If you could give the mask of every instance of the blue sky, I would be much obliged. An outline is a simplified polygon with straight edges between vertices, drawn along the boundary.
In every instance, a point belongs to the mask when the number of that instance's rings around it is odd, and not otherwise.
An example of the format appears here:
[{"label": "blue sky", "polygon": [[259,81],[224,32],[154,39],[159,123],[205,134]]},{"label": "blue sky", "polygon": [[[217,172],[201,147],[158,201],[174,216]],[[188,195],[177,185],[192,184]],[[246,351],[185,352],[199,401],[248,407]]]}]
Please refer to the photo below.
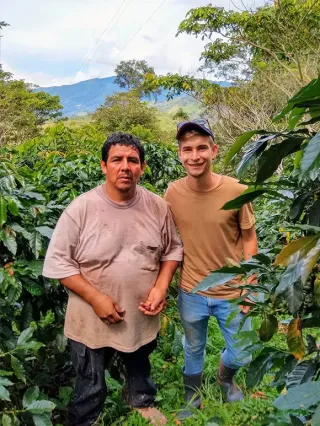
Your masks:
[{"label": "blue sky", "polygon": [[[179,24],[190,9],[208,4],[209,1],[197,0],[26,0],[0,0],[0,21],[7,21],[11,26],[2,30],[2,63],[5,70],[13,72],[16,77],[43,86],[70,84],[91,78],[114,75],[114,69],[121,60],[136,59],[144,59],[160,74],[175,72],[195,74],[199,64],[199,58],[204,42],[192,36],[185,35],[175,36]],[[214,5],[229,8],[253,7],[264,3],[264,0],[211,0]]]}]

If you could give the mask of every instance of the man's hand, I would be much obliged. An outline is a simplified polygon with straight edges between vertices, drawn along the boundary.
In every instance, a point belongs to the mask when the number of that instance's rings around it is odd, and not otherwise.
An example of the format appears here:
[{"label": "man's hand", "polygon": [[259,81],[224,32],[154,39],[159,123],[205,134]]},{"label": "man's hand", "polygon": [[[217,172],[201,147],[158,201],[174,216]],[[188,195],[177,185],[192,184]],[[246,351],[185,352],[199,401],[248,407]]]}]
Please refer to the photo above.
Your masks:
[{"label": "man's hand", "polygon": [[150,292],[146,301],[140,303],[139,310],[145,314],[145,315],[154,316],[158,315],[165,307],[165,303],[166,293],[173,276],[178,266],[179,262],[173,260],[169,260],[160,262],[160,269],[158,277],[156,282],[154,286]]},{"label": "man's hand", "polygon": [[91,305],[95,312],[98,317],[107,324],[114,324],[123,321],[123,317],[125,310],[118,305],[112,298],[101,293],[100,293],[94,297],[91,302]]},{"label": "man's hand", "polygon": [[[248,314],[252,307],[252,306],[243,305],[239,305],[240,311],[244,314]],[[252,303],[252,301],[246,298],[247,299],[244,299],[245,302],[249,302]]]},{"label": "man's hand", "polygon": [[83,278],[81,274],[77,274],[66,278],[60,279],[60,282],[67,288],[75,293],[92,306],[97,316],[103,321],[107,324],[114,324],[123,321],[123,317],[125,310],[118,305],[111,297],[107,296],[100,292],[96,289]]},{"label": "man's hand", "polygon": [[153,316],[157,315],[162,311],[165,306],[166,291],[162,289],[155,286],[156,287],[153,287],[148,296],[147,301],[143,302],[140,303],[139,310],[145,314],[146,315]]}]

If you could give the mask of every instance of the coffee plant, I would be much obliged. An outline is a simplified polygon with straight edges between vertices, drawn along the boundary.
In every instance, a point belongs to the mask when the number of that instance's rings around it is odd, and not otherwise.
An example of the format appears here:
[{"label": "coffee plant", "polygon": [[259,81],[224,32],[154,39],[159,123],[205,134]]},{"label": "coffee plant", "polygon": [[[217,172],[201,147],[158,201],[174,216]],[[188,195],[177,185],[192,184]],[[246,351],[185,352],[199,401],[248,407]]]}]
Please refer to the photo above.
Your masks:
[{"label": "coffee plant", "polygon": [[[46,426],[52,424],[64,423],[64,411],[72,396],[72,381],[73,373],[69,358],[67,342],[63,334],[63,326],[67,295],[63,287],[56,280],[49,280],[41,276],[44,256],[55,225],[63,209],[78,195],[93,188],[104,181],[99,162],[101,146],[105,137],[90,126],[80,129],[71,129],[61,124],[45,129],[43,137],[37,137],[14,149],[2,149],[0,168],[0,389],[0,425],[29,425]],[[171,177],[176,178],[181,174],[181,168],[172,149],[164,146],[145,143],[149,170],[141,183],[157,192],[162,193]],[[171,325],[172,341],[175,337],[175,328]]]},{"label": "coffee plant", "polygon": [[[287,390],[287,394],[281,394],[272,404],[281,411],[266,418],[264,424],[287,425],[319,424],[320,408],[320,383],[317,378],[320,365],[320,349],[311,330],[320,326],[320,267],[319,263],[320,249],[320,135],[318,131],[320,120],[320,77],[303,88],[290,100],[285,108],[274,120],[287,125],[289,129],[276,133],[260,130],[249,131],[239,137],[230,149],[226,158],[227,163],[240,158],[236,173],[245,182],[244,177],[248,171],[254,169],[254,182],[247,182],[250,186],[241,196],[225,204],[223,209],[238,209],[246,203],[256,200],[266,211],[258,213],[269,226],[265,227],[258,223],[258,233],[262,234],[263,250],[248,261],[237,264],[232,263],[214,272],[197,286],[193,291],[203,290],[226,283],[240,275],[244,280],[239,286],[244,293],[235,303],[252,306],[248,316],[261,318],[259,330],[242,334],[242,342],[246,347],[243,356],[256,353],[256,357],[247,370],[246,384],[249,389],[259,385],[271,371],[275,378],[270,384],[280,391]],[[272,339],[281,327],[286,336],[286,340],[281,347],[272,344]],[[246,285],[244,279],[253,274],[257,275],[259,284],[254,286]],[[257,134],[261,137],[249,144],[245,152],[239,155],[243,147]]]},{"label": "coffee plant", "polygon": [[[229,260],[226,266],[213,273],[198,286],[203,290],[224,283],[240,275],[244,282],[238,283],[244,293],[235,303],[251,305],[250,316],[254,318],[256,329],[251,332],[239,332],[244,350],[242,356],[254,354],[255,358],[246,373],[246,387],[252,390],[264,382],[281,394],[267,411],[261,403],[261,410],[252,416],[250,410],[239,417],[240,424],[280,425],[316,425],[320,416],[318,371],[320,366],[320,355],[315,333],[320,324],[320,272],[319,268],[320,236],[319,172],[320,144],[318,129],[320,118],[320,82],[317,78],[291,99],[283,112],[275,118],[284,129],[276,133],[259,130],[248,132],[238,138],[227,155],[227,162],[240,160],[236,169],[239,176],[249,187],[240,197],[227,203],[224,209],[237,209],[247,202],[254,201],[257,219],[257,230],[261,249],[259,254],[244,262],[237,264]],[[43,135],[14,148],[1,148],[0,156],[0,425],[34,425],[66,424],[66,407],[72,397],[72,379],[74,374],[69,360],[68,345],[63,335],[63,325],[67,296],[65,290],[57,281],[44,279],[41,274],[43,261],[53,229],[62,211],[74,198],[104,181],[99,164],[101,146],[106,136],[91,125],[72,129],[61,123],[45,129]],[[183,176],[184,172],[177,158],[176,149],[146,139],[145,144],[148,167],[141,183],[152,191],[162,194],[170,181]],[[176,307],[177,283],[171,287],[168,298],[168,310],[162,316],[161,337],[155,364],[159,369],[165,363],[174,365],[182,352],[181,335]],[[245,284],[245,278],[257,274],[259,284],[253,287]],[[112,400],[108,399],[107,404],[111,412],[120,413]],[[118,399],[120,401],[119,385],[111,381]],[[254,142],[248,142],[259,136]]]}]

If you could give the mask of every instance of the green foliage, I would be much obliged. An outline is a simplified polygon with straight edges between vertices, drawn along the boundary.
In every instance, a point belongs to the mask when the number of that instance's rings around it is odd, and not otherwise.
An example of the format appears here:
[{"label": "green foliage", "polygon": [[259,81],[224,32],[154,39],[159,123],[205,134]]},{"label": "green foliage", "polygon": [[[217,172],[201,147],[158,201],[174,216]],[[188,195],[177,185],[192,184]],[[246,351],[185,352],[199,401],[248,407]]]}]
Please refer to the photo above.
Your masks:
[{"label": "green foliage", "polygon": [[[33,167],[36,162],[40,173],[42,165],[44,168],[47,160],[53,173],[57,174],[57,179],[59,174],[59,162],[63,160],[67,156],[73,154],[74,160],[78,154],[82,158],[89,154],[99,157],[101,150],[101,146],[106,138],[104,133],[98,130],[95,126],[88,124],[78,128],[73,128],[66,126],[63,122],[56,125],[46,127],[42,135],[29,140],[17,147],[15,152],[18,154],[20,163],[23,166]],[[81,171],[76,177],[81,179]],[[38,177],[42,178],[39,172]],[[73,167],[70,163],[70,169]],[[74,169],[73,173],[77,173]],[[81,162],[80,158],[78,161]]]},{"label": "green foliage", "polygon": [[[206,79],[200,79],[190,76],[181,76],[177,74],[169,74],[165,76],[147,76],[145,82],[146,87],[160,86],[167,90],[167,97],[170,99],[184,93],[203,106],[202,114],[208,117],[216,135],[216,141],[219,147],[219,155],[224,159],[227,150],[239,134],[251,128],[263,128],[269,126],[276,131],[280,130],[280,124],[272,122],[271,118],[285,103],[292,90],[292,85],[289,78],[289,86],[279,91],[279,84],[276,88],[267,80],[276,81],[278,77],[283,83],[288,81],[287,76],[280,75],[276,76],[271,71],[266,75],[256,75],[252,81],[234,84],[227,87],[222,87]],[[240,146],[244,146],[246,134],[239,138]]]},{"label": "green foliage", "polygon": [[[35,424],[39,424],[42,417],[47,424],[51,424],[50,413],[55,406],[44,393],[39,400],[38,393],[30,404],[19,401],[20,392],[31,392],[29,388],[34,381],[49,390],[53,371],[59,364],[52,356],[56,350],[55,338],[62,332],[62,321],[66,296],[63,290],[41,277],[42,261],[38,259],[43,257],[53,227],[62,208],[49,199],[49,192],[37,181],[37,172],[25,167],[19,167],[11,161],[2,159],[0,170],[0,190],[2,201],[0,273],[0,356],[1,398],[5,404],[1,404],[2,420],[8,424],[17,424],[17,418],[29,418],[28,413],[32,413]],[[49,306],[53,308],[59,322],[53,323]],[[11,380],[3,383],[3,372],[12,376]],[[52,360],[51,364],[43,365],[43,359]],[[46,347],[41,342],[46,342]]]},{"label": "green foliage", "polygon": [[[226,151],[238,136],[242,134],[237,144],[243,146],[249,136],[248,129],[269,129],[270,133],[281,131],[284,125],[283,121],[272,121],[272,117],[282,109],[288,99],[306,83],[317,75],[319,67],[318,41],[319,37],[319,28],[318,24],[320,13],[319,2],[311,0],[281,0],[281,2],[271,2],[254,10],[236,11],[210,5],[191,9],[179,27],[178,34],[186,33],[209,41],[200,57],[204,60],[203,68],[236,82],[228,87],[221,87],[206,79],[199,79],[189,75],[168,74],[164,76],[147,75],[143,87],[152,89],[163,86],[168,92],[167,97],[170,99],[177,95],[184,93],[201,103],[215,131],[220,153],[224,156]],[[303,137],[298,131],[281,142],[282,154],[274,156],[274,149],[265,150],[266,144],[263,138],[254,145],[250,146],[239,166],[238,173],[242,177],[256,160],[270,166],[264,168],[266,175],[257,175],[260,182],[267,176],[271,177],[281,163],[281,155],[286,156],[288,151],[295,152],[301,144]],[[292,112],[289,122],[289,131],[293,129],[303,110],[297,106]],[[316,121],[319,111],[307,119],[310,125]],[[259,135],[264,135],[263,131],[259,131]],[[226,156],[235,154],[231,152]]]},{"label": "green foliage", "polygon": [[[319,271],[320,237],[318,225],[319,211],[318,195],[320,190],[319,177],[319,142],[317,129],[313,127],[320,119],[317,115],[319,110],[318,78],[300,90],[298,94],[289,99],[287,107],[276,117],[277,121],[282,120],[282,126],[288,114],[288,129],[275,132],[260,130],[247,131],[237,139],[227,154],[226,161],[240,160],[237,170],[239,177],[250,176],[249,188],[239,197],[226,203],[223,209],[238,209],[248,202],[255,201],[258,208],[258,233],[262,238],[262,247],[267,249],[268,256],[262,253],[238,265],[226,266],[215,271],[199,284],[193,291],[204,291],[215,286],[227,283],[238,276],[242,278],[238,286],[244,293],[235,303],[252,306],[248,316],[261,318],[257,334],[246,336],[240,344],[246,346],[242,356],[247,356],[261,350],[247,371],[247,385],[254,387],[259,385],[269,373],[275,374],[274,386],[281,390],[285,387],[292,389],[308,381],[313,382],[317,377],[319,353],[315,340],[311,335],[303,336],[303,330],[307,327],[318,327],[320,323],[316,308],[319,298]],[[279,413],[266,417],[264,424],[305,424],[305,419],[294,414]],[[276,333],[281,326],[284,314],[289,324],[285,331],[286,341],[279,347],[272,345],[277,338]],[[257,274],[259,285],[252,286],[246,284],[246,279],[253,274]],[[248,147],[244,156],[237,158],[238,153],[246,144]],[[312,403],[301,408],[313,415]],[[175,91],[177,81],[170,80]],[[292,156],[296,152],[300,153],[293,162]],[[312,127],[305,117],[312,117]],[[183,79],[180,79],[181,86],[177,90],[183,90]],[[257,139],[248,144],[252,138]],[[199,83],[194,80],[190,84]]]},{"label": "green foliage", "polygon": [[157,192],[164,193],[169,183],[173,180],[178,179],[184,175],[184,170],[178,158],[176,149],[172,149],[164,145],[153,143],[144,143],[144,146],[146,154],[146,161],[149,168],[149,173],[145,173],[141,181],[142,183],[146,184],[150,183]]},{"label": "green foliage", "polygon": [[237,67],[240,62],[243,68],[246,58],[249,58],[249,71],[260,69],[264,70],[267,66],[277,67],[290,73],[294,79],[301,83],[305,82],[309,72],[304,66],[311,61],[318,63],[318,41],[320,36],[318,23],[320,15],[320,7],[318,3],[311,0],[282,0],[277,4],[269,4],[252,11],[246,10],[242,12],[224,9],[210,5],[190,10],[187,14],[186,18],[179,26],[178,34],[183,33],[191,34],[209,41],[200,57],[204,60],[204,67],[212,71],[219,65],[223,65],[226,71],[226,63],[229,72],[238,71]]},{"label": "green foliage", "polygon": [[226,283],[231,280],[236,278],[239,275],[246,271],[240,267],[234,266],[228,267],[223,267],[213,272],[207,277],[198,284],[192,291],[193,294],[199,291],[205,291],[209,289]]},{"label": "green foliage", "polygon": [[311,426],[318,426],[316,425],[320,424],[320,406],[318,406],[316,410],[312,419],[312,421]]},{"label": "green foliage", "polygon": [[55,96],[51,96],[47,93],[41,92],[36,93],[32,91],[32,86],[27,84],[22,80],[14,80],[11,74],[0,70],[0,146],[9,143],[20,143],[25,140],[38,134],[40,129],[40,126],[48,120],[52,120],[62,115],[59,111],[62,107],[60,104],[59,97]]},{"label": "green foliage", "polygon": [[[202,291],[240,276],[238,287],[245,291],[235,303],[250,306],[254,329],[251,333],[239,332],[244,357],[252,354],[256,357],[247,370],[245,380],[248,388],[244,402],[226,407],[221,404],[221,395],[214,379],[223,343],[216,321],[210,321],[203,394],[206,407],[185,424],[219,424],[244,426],[317,424],[319,413],[316,389],[305,395],[303,391],[317,385],[320,354],[316,335],[319,326],[320,278],[318,261],[320,249],[319,160],[319,78],[302,88],[302,82],[312,78],[318,65],[319,4],[313,1],[282,0],[279,7],[265,6],[253,12],[234,12],[209,6],[191,10],[178,31],[208,37],[218,32],[229,37],[209,42],[202,56],[210,70],[218,64],[224,74],[240,69],[252,79],[227,87],[220,87],[207,80],[175,75],[158,77],[135,68],[139,63],[123,64],[123,84],[139,90],[108,97],[104,106],[98,109],[94,117],[96,124],[74,128],[64,125],[46,126],[39,135],[39,126],[54,110],[48,99],[39,96],[33,106],[34,118],[19,112],[29,98],[30,86],[24,99],[22,82],[14,82],[8,74],[2,73],[2,86],[18,99],[12,110],[18,112],[17,121],[0,119],[0,126],[18,123],[8,140],[35,136],[15,149],[1,150],[0,184],[0,424],[51,425],[50,413],[54,409],[54,424],[65,424],[65,409],[73,394],[67,343],[62,330],[67,295],[58,283],[41,277],[42,262],[53,229],[62,209],[77,196],[104,181],[98,164],[101,146],[107,134],[119,130],[132,133],[144,141],[148,166],[141,184],[162,195],[170,181],[184,175],[175,149],[153,141],[164,140],[155,111],[139,100],[140,90],[156,91],[161,86],[168,90],[168,98],[185,92],[203,104],[216,133],[216,140],[223,155],[231,141],[236,141],[227,155],[227,162],[238,163],[236,172],[241,179],[246,178],[249,189],[236,200],[231,200],[224,209],[237,209],[249,201],[254,201],[261,252],[248,261],[216,271],[200,284]],[[158,350],[152,356],[153,373],[160,388],[157,398],[161,407],[169,416],[169,425],[175,424],[171,413],[182,407],[182,335],[175,303],[177,292],[176,285],[169,290],[167,311],[163,316]],[[146,423],[136,414],[130,414],[121,399],[121,383],[108,376],[109,395],[99,424],[132,426]],[[254,273],[258,276],[258,286],[248,285],[245,280]],[[262,389],[266,400],[257,399],[251,388]],[[280,396],[271,408],[270,403],[286,388],[289,392]],[[244,373],[240,372],[238,380],[244,384]],[[279,112],[289,98],[287,106]]]},{"label": "green foliage", "polygon": [[[151,92],[142,88],[142,83],[146,74],[154,74],[154,70],[153,67],[150,67],[145,60],[136,60],[132,59],[134,60],[121,61],[117,66],[115,70],[116,77],[115,82],[117,84],[122,88],[129,90],[135,89],[136,93],[139,94],[140,98],[146,96],[150,96]],[[159,93],[161,92],[158,88],[154,93]]]},{"label": "green foliage", "polygon": [[203,91],[210,88],[212,86],[219,88],[218,84],[211,84],[208,80],[204,79],[197,79],[191,76],[181,76],[177,74],[169,74],[166,76],[158,76],[151,74],[146,75],[143,83],[143,87],[150,90],[155,87],[162,87],[168,91],[167,99],[171,99],[175,96],[183,93],[187,94],[190,93]]},{"label": "green foliage", "polygon": [[[30,140],[14,149],[3,150],[0,165],[0,354],[0,419],[8,424],[21,424],[51,425],[50,414],[55,407],[55,419],[60,419],[64,425],[65,409],[72,396],[72,372],[70,368],[67,342],[63,335],[63,325],[67,295],[62,286],[55,281],[48,280],[41,276],[43,259],[56,222],[63,209],[77,196],[105,181],[100,166],[100,152],[105,136],[93,126],[87,125],[80,128],[70,128],[62,123],[45,128],[43,136]],[[165,146],[144,142],[148,164],[148,171],[142,181],[143,185],[159,193],[163,193],[171,179],[180,178],[182,171],[175,150]],[[170,337],[172,341],[172,356],[177,356],[181,351],[181,333],[174,325]],[[148,128],[137,127],[137,131],[146,132]]]},{"label": "green foliage", "polygon": [[[320,188],[319,169],[319,140],[317,130],[306,124],[305,115],[314,117],[313,126],[319,121],[320,117],[316,119],[319,108],[319,77],[300,90],[297,95],[291,98],[282,112],[276,116],[276,120],[283,120],[288,117],[289,128],[287,132],[270,133],[260,130],[248,132],[230,148],[227,162],[255,135],[262,135],[259,154],[255,156],[255,148],[260,140],[250,143],[246,156],[252,155],[252,161],[247,168],[256,167],[253,173],[256,177],[255,181],[243,195],[227,203],[224,208],[239,208],[246,203],[246,194],[268,194],[277,203],[279,199],[279,192],[291,194],[286,216],[282,216],[282,226],[306,233],[290,241],[290,232],[286,236],[286,244],[280,252],[271,247],[269,250],[276,261],[265,270],[257,268],[253,271],[258,275],[259,285],[253,287],[260,296],[254,298],[250,294],[253,290],[244,285],[248,296],[254,300],[255,304],[249,315],[263,317],[259,333],[260,340],[264,342],[273,339],[276,322],[281,321],[281,315],[287,314],[289,324],[286,333],[287,347],[285,351],[289,351],[300,362],[289,366],[286,364],[278,370],[275,382],[281,387],[285,384],[289,390],[287,395],[280,396],[273,405],[282,410],[305,410],[313,413],[311,406],[318,403],[317,399],[313,402],[315,389],[319,382],[313,381],[317,378],[319,351],[315,339],[309,335],[304,340],[303,331],[306,327],[317,327],[319,323],[317,313],[319,272],[320,240],[319,228],[311,225],[317,224],[319,215],[317,199]],[[273,176],[281,162],[284,164],[285,179],[277,178]],[[244,278],[248,275],[248,271],[241,271],[247,262],[241,262],[238,269]],[[300,150],[299,162],[293,162],[291,153]],[[278,365],[274,362],[270,362],[263,375]],[[276,348],[276,356],[283,356],[284,351]],[[290,220],[301,221],[303,224],[294,225],[290,224]],[[303,420],[297,418],[294,424],[306,424]],[[258,363],[262,354],[259,354],[253,364]],[[281,191],[269,190],[281,186]],[[303,399],[296,400],[298,395],[303,395]],[[211,281],[219,271],[211,275]],[[224,272],[228,273],[228,268],[224,267]],[[285,382],[279,377],[286,378]],[[289,221],[285,226],[285,220]]]},{"label": "green foliage", "polygon": [[248,388],[253,388],[260,384],[263,379],[265,375],[271,368],[275,359],[275,358],[279,356],[275,349],[266,347],[261,352],[257,358],[251,363],[246,376],[246,384]]},{"label": "green foliage", "polygon": [[132,126],[143,126],[152,131],[158,130],[156,113],[155,109],[148,106],[146,102],[141,102],[139,97],[135,91],[124,93],[117,93],[111,96],[107,96],[104,105],[97,109],[97,110],[93,116],[95,122],[101,130],[108,134],[117,131],[129,132]]},{"label": "green foliage", "polygon": [[157,139],[156,138],[156,137],[151,130],[147,127],[140,125],[132,125],[130,129],[130,133],[135,136],[139,139],[144,142],[151,142]]},{"label": "green foliage", "polygon": [[306,409],[320,402],[320,382],[314,382],[302,384],[296,387],[291,388],[286,395],[282,395],[274,402],[274,406],[283,410],[295,410],[300,407]]},{"label": "green foliage", "polygon": [[173,120],[181,121],[188,120],[190,118],[188,113],[181,107],[175,112],[175,113],[172,117]]}]

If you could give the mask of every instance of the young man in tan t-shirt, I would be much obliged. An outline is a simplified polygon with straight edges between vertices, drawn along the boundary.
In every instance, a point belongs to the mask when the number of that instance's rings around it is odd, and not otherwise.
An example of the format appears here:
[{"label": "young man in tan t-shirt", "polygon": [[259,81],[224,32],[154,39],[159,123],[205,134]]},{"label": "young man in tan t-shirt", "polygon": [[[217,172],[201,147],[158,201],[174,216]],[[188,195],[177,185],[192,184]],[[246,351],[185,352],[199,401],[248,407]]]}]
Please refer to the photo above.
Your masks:
[{"label": "young man in tan t-shirt", "polygon": [[145,170],[144,150],[139,140],[131,135],[118,132],[110,136],[102,147],[101,169],[106,178],[105,183],[76,198],[62,214],[55,228],[45,259],[43,275],[49,278],[56,278],[70,291],[65,321],[65,334],[71,341],[71,357],[76,371],[75,394],[70,409],[70,425],[89,426],[95,423],[103,407],[107,392],[105,380],[105,367],[117,350],[127,369],[126,398],[128,403],[155,424],[165,424],[166,420],[153,406],[155,399],[156,389],[150,377],[149,355],[156,348],[156,339],[159,329],[159,314],[164,306],[167,288],[182,256],[182,248],[168,206],[162,198],[137,185],[139,179]]},{"label": "young man in tan t-shirt", "polygon": [[[196,390],[200,388],[203,370],[209,317],[215,315],[225,340],[225,348],[221,355],[219,370],[217,376],[218,381],[226,395],[227,401],[236,401],[244,397],[233,379],[238,368],[249,362],[250,357],[240,360],[241,349],[233,346],[236,342],[234,338],[247,307],[242,310],[227,326],[226,322],[230,312],[239,308],[228,301],[240,297],[240,290],[224,285],[206,291],[192,294],[191,290],[214,270],[226,265],[228,258],[238,262],[257,253],[257,243],[252,206],[248,204],[237,210],[220,210],[224,204],[240,195],[247,188],[233,178],[213,173],[211,169],[212,162],[216,156],[218,147],[214,142],[214,136],[207,121],[201,118],[192,121],[179,123],[177,135],[179,146],[179,157],[187,173],[186,177],[170,184],[165,195],[184,246],[184,258],[180,281],[178,304],[182,323],[185,333],[185,362],[183,370],[186,396],[186,402],[197,408],[201,405],[200,395],[195,396]],[[180,413],[179,419],[191,416],[191,411],[187,408]],[[248,318],[241,330],[250,330],[252,326]]]}]

